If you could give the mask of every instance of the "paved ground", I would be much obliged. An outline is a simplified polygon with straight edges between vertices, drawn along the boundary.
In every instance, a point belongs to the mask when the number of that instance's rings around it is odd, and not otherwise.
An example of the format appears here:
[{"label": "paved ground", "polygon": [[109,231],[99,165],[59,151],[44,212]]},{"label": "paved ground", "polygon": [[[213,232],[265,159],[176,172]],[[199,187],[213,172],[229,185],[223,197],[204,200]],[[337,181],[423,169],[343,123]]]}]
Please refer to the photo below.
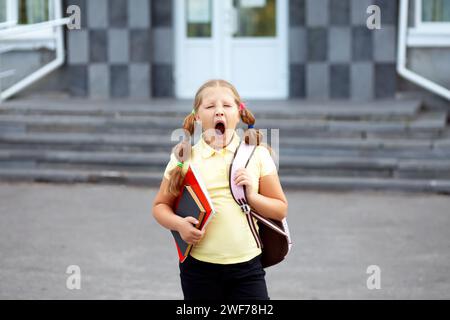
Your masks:
[{"label": "paved ground", "polygon": [[[43,299],[182,299],[176,255],[170,233],[158,226],[151,216],[151,205],[156,190],[130,187],[91,185],[0,184],[0,298]],[[267,281],[272,299],[382,299],[450,298],[450,196],[390,193],[348,193],[302,192],[287,192],[290,206],[289,221],[295,244],[287,261],[279,266],[267,269]],[[80,265],[82,275],[81,290],[67,290],[66,285],[66,268],[70,265]],[[378,265],[381,269],[381,290],[368,290],[366,268],[370,265]]]}]

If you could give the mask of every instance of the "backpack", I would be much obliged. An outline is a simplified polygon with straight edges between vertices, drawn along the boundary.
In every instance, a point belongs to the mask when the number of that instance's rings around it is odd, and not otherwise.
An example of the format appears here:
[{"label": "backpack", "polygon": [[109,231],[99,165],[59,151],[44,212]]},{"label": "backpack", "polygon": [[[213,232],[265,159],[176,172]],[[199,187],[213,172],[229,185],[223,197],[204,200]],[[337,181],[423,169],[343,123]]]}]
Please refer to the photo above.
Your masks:
[{"label": "backpack", "polygon": [[[262,256],[261,260],[263,268],[271,266],[283,261],[291,249],[292,243],[286,218],[281,221],[277,221],[273,219],[266,218],[254,211],[247,202],[245,186],[237,186],[232,178],[238,169],[247,166],[256,148],[254,145],[247,145],[243,140],[236,150],[230,169],[229,176],[229,184],[231,193],[234,199],[238,204],[243,212],[246,216],[249,227],[255,239],[257,246],[262,249]],[[254,218],[256,219],[259,229],[259,234],[256,228]]]}]

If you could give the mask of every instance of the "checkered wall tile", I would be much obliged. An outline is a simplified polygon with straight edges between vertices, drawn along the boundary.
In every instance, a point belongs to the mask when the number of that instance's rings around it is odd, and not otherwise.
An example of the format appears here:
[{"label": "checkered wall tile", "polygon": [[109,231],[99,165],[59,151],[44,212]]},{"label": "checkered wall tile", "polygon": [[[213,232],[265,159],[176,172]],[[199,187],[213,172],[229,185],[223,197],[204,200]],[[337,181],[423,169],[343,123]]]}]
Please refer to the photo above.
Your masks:
[{"label": "checkered wall tile", "polygon": [[[290,96],[295,97],[313,99],[344,99],[367,100],[378,98],[393,97],[396,91],[397,77],[395,69],[396,53],[396,27],[398,11],[398,0],[290,0]],[[370,30],[366,27],[367,7],[373,4],[378,5],[381,9],[382,30]]]},{"label": "checkered wall tile", "polygon": [[70,89],[73,95],[86,96],[96,98],[129,98],[151,98],[152,33],[150,28],[151,24],[151,0],[66,0],[66,5],[74,4],[79,6],[82,13],[81,30],[73,30],[67,31],[68,65],[70,84]]},{"label": "checkered wall tile", "polygon": [[[396,51],[396,25],[398,10],[398,0],[287,0],[289,4],[289,16],[290,96],[312,99],[346,99],[367,100],[394,96],[398,79],[395,71]],[[173,2],[169,0],[65,0],[65,5],[74,4],[79,5],[82,11],[82,29],[67,31],[69,86],[72,94],[100,98],[117,97],[145,98],[174,96],[175,83],[173,78],[174,58]],[[381,7],[382,30],[368,30],[366,26],[367,8],[372,3]]]}]

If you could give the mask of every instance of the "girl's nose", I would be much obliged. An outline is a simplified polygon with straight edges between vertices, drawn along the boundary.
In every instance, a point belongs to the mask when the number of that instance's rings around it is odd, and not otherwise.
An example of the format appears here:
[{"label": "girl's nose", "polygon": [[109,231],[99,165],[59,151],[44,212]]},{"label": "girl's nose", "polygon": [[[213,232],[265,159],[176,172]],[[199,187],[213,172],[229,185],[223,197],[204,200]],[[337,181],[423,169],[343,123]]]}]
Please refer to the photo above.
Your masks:
[{"label": "girl's nose", "polygon": [[216,116],[223,116],[224,115],[223,110],[220,110],[216,111]]}]

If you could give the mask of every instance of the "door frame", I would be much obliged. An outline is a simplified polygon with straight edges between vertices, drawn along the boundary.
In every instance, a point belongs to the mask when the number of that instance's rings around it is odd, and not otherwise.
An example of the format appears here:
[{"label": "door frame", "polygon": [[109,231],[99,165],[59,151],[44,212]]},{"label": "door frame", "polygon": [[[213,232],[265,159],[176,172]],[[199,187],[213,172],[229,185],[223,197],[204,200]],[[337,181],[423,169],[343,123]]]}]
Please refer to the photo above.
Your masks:
[{"label": "door frame", "polygon": [[[289,99],[289,56],[288,39],[289,35],[288,31],[289,25],[289,1],[285,0],[276,0],[280,3],[279,6],[280,10],[277,10],[276,29],[277,27],[278,40],[282,42],[278,45],[281,49],[280,60],[280,69],[283,82],[282,88],[280,93],[274,96],[265,94],[261,92],[255,97],[246,97],[253,99]],[[183,43],[186,38],[186,25],[184,19],[185,9],[184,0],[172,0],[174,11],[173,27],[174,33],[174,62],[173,66],[174,92],[176,98],[185,99],[192,99],[196,92],[184,92],[180,85],[180,80],[183,75],[181,71]],[[221,14],[221,9],[216,4],[217,0],[212,0],[213,5],[212,22],[212,37],[207,39],[190,39],[189,41],[193,44],[211,40],[214,48],[214,77],[218,77],[221,73],[223,78],[230,77],[231,63],[225,61],[230,55],[228,51],[231,47],[226,41],[232,41],[229,37],[225,37],[224,41],[215,35],[225,32],[222,28],[226,28],[225,23],[213,20]],[[254,38],[245,39],[250,42],[255,41],[255,46],[260,39]],[[221,63],[226,63],[224,70],[218,70]],[[230,20],[227,12],[225,12],[225,19]],[[242,41],[240,38],[233,41]],[[233,1],[231,0],[218,0],[221,1]]]}]

